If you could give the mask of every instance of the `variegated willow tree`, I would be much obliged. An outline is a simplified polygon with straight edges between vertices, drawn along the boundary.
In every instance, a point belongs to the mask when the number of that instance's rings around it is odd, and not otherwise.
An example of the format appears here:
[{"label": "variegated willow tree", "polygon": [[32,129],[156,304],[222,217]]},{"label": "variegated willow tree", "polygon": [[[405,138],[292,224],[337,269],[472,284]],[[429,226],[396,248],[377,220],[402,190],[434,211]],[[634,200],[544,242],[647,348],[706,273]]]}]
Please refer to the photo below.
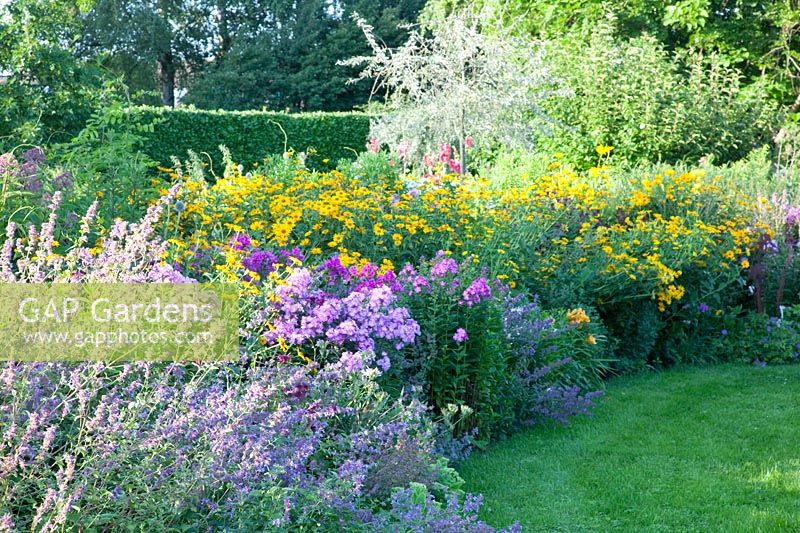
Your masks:
[{"label": "variegated willow tree", "polygon": [[419,26],[408,27],[409,36],[405,44],[391,49],[381,41],[366,20],[354,13],[353,18],[362,30],[373,54],[340,61],[341,65],[361,67],[360,75],[351,82],[367,79],[373,80],[370,102],[375,115],[371,128],[371,135],[394,150],[402,145],[404,153],[418,156],[433,151],[439,143],[450,143],[458,147],[461,173],[467,169],[466,145],[473,139],[485,146],[530,147],[536,135],[542,132],[548,121],[539,104],[546,98],[562,91],[543,63],[543,44],[513,36],[501,26],[485,32],[480,15],[453,14],[427,31]]}]

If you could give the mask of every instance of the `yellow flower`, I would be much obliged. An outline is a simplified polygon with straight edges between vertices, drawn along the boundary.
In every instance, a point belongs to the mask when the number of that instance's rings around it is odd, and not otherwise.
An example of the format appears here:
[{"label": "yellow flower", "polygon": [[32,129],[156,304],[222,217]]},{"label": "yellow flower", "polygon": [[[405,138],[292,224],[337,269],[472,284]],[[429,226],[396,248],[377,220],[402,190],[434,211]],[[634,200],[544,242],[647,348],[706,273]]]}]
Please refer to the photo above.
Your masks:
[{"label": "yellow flower", "polygon": [[333,239],[332,240],[328,242],[328,246],[332,248],[335,248],[339,246],[343,241],[343,236],[341,233],[337,233],[333,235]]},{"label": "yellow flower", "polygon": [[598,154],[602,157],[607,155],[613,150],[613,146],[601,145],[597,145],[595,149]]},{"label": "yellow flower", "polygon": [[598,344],[597,343],[595,336],[590,334],[590,335],[587,336],[585,340],[587,344],[594,345]]},{"label": "yellow flower", "polygon": [[383,274],[390,270],[394,271],[394,265],[391,260],[384,258],[381,264],[381,266],[380,273]]},{"label": "yellow flower", "polygon": [[401,234],[397,233],[396,233],[392,235],[393,243],[394,241],[395,246],[399,246],[402,244],[403,238]]},{"label": "yellow flower", "polygon": [[644,207],[650,203],[650,198],[646,194],[642,192],[637,190],[632,193],[630,202],[632,206],[637,207]]},{"label": "yellow flower", "polygon": [[575,308],[567,312],[567,316],[568,320],[571,325],[579,325],[590,322],[590,318],[582,308]]}]

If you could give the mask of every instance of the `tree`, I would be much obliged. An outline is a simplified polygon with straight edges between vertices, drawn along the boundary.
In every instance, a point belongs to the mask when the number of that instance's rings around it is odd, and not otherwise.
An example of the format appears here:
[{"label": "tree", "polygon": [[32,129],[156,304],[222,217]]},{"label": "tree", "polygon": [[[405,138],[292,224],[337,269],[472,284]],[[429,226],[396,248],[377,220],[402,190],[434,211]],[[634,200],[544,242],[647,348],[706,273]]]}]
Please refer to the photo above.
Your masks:
[{"label": "tree", "polygon": [[245,109],[267,107],[273,109],[306,110],[347,110],[366,103],[369,95],[369,83],[348,85],[346,81],[356,74],[354,70],[337,65],[337,60],[368,52],[359,29],[347,14],[363,8],[372,16],[390,44],[399,44],[407,35],[400,25],[413,21],[423,4],[423,0],[344,0],[333,2],[329,0],[309,0],[302,2],[276,1],[265,3],[259,26],[238,33],[226,54],[193,80],[186,101],[205,108]]},{"label": "tree", "polygon": [[393,49],[379,41],[370,25],[362,17],[354,17],[364,33],[373,55],[354,57],[341,63],[345,65],[364,68],[356,80],[370,79],[375,81],[373,94],[382,94],[384,103],[380,108],[381,113],[372,126],[372,134],[380,141],[395,149],[404,144],[403,152],[420,154],[432,150],[438,143],[455,143],[459,148],[461,173],[466,170],[466,147],[469,137],[474,137],[485,143],[499,142],[507,146],[531,146],[544,117],[539,105],[546,96],[559,91],[542,62],[542,49],[538,44],[512,37],[501,29],[491,32],[481,32],[481,19],[461,14],[453,14],[432,28],[429,36],[416,29],[411,32],[407,41],[400,47]]},{"label": "tree", "polygon": [[516,35],[541,39],[559,39],[566,36],[587,41],[598,24],[611,17],[615,22],[615,37],[622,40],[647,35],[656,39],[670,53],[694,52],[710,55],[741,71],[746,78],[754,80],[764,75],[777,85],[773,95],[788,104],[794,100],[797,92],[790,89],[784,74],[786,51],[796,54],[800,52],[795,38],[785,38],[792,33],[799,6],[797,0],[779,0],[767,2],[760,0],[634,0],[622,2],[609,2],[605,0],[431,0],[420,15],[420,20],[429,25],[436,25],[450,13],[463,11],[478,13]]},{"label": "tree", "polygon": [[82,17],[85,27],[82,48],[85,55],[104,55],[117,60],[117,66],[129,64],[128,81],[139,66],[144,66],[154,72],[163,105],[174,106],[178,77],[187,78],[203,67],[215,45],[215,32],[213,13],[214,4],[203,0],[141,0],[133,1],[111,0],[98,0],[92,9]]},{"label": "tree", "polygon": [[92,111],[104,102],[118,98],[122,93],[120,84],[96,63],[76,58],[76,48],[81,32],[80,15],[91,7],[90,1],[48,0],[12,0],[0,9],[0,72],[8,73],[8,79],[0,85],[0,144],[65,140],[79,131]]}]

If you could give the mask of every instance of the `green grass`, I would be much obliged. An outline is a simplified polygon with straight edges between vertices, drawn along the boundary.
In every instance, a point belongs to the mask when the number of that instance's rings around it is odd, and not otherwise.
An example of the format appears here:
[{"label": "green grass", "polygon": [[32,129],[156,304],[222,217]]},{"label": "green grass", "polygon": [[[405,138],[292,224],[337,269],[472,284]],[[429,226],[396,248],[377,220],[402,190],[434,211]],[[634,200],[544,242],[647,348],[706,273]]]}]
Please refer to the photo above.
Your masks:
[{"label": "green grass", "polygon": [[593,417],[575,420],[568,426],[541,427],[526,431],[477,453],[458,467],[471,491],[485,494],[483,518],[494,526],[505,526],[518,519],[525,531],[665,531],[800,531],[800,366],[769,367],[725,366],[681,369],[612,380]]}]

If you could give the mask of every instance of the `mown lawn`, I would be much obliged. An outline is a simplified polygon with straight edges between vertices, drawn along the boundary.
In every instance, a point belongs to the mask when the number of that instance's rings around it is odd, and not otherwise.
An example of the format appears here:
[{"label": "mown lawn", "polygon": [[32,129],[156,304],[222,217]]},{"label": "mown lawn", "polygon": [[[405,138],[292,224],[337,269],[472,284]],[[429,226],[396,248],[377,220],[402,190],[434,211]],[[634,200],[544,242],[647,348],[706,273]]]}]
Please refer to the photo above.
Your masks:
[{"label": "mown lawn", "polygon": [[593,417],[573,421],[569,426],[556,426],[526,431],[475,454],[459,467],[469,490],[485,494],[484,519],[494,525],[506,525],[518,519],[526,531],[719,531],[800,531],[800,366],[759,367],[726,365],[713,367],[680,369],[612,380]]}]

